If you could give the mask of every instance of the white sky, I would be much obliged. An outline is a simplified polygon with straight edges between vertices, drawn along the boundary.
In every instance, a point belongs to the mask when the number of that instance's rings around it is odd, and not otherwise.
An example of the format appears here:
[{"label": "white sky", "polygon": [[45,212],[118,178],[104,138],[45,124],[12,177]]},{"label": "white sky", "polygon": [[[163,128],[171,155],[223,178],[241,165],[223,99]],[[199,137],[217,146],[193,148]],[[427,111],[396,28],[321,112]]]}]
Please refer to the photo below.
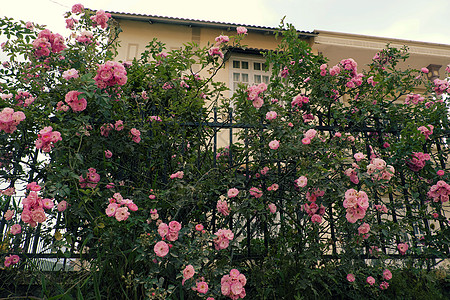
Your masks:
[{"label": "white sky", "polygon": [[431,1],[417,0],[380,0],[376,1],[354,0],[230,0],[222,1],[200,0],[84,0],[77,1],[69,0],[2,0],[0,7],[0,17],[6,16],[48,25],[51,30],[65,35],[63,14],[70,9],[73,4],[80,3],[89,8],[110,11],[137,13],[225,22],[274,27],[278,26],[282,17],[286,15],[286,21],[293,24],[299,30],[311,31],[316,30],[324,30],[423,41],[450,45],[450,35],[448,31],[450,27],[450,0],[435,0]]}]

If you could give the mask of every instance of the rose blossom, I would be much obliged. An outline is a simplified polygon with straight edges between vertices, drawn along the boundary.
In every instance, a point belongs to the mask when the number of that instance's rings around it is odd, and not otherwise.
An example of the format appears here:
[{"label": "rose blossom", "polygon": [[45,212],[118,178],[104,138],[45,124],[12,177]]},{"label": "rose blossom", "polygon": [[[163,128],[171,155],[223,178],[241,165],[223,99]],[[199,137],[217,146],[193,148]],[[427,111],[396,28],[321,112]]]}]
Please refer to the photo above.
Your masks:
[{"label": "rose blossom", "polygon": [[227,193],[227,196],[230,198],[236,197],[239,194],[239,190],[235,188],[230,188]]},{"label": "rose blossom", "polygon": [[9,220],[11,220],[14,215],[14,210],[10,210],[8,209],[4,214],[4,219],[8,221]]},{"label": "rose blossom", "polygon": [[375,279],[371,276],[368,276],[366,280],[369,285],[373,285],[375,283]]},{"label": "rose blossom", "polygon": [[189,279],[193,277],[195,273],[194,267],[191,265],[187,265],[183,271],[183,276],[184,280],[185,280]]},{"label": "rose blossom", "polygon": [[240,34],[247,34],[247,29],[244,27],[240,26],[236,28],[237,33]]},{"label": "rose blossom", "polygon": [[366,223],[363,223],[358,229],[359,234],[365,234],[369,232],[370,230],[370,225]]},{"label": "rose blossom", "polygon": [[110,150],[106,150],[105,153],[105,157],[107,158],[111,158],[112,156],[112,152]]},{"label": "rose blossom", "polygon": [[391,274],[390,270],[386,269],[383,271],[383,278],[386,280],[390,280],[392,277],[392,272]]},{"label": "rose blossom", "polygon": [[295,183],[300,187],[305,187],[307,184],[307,177],[303,176],[300,176],[299,178],[295,180]]},{"label": "rose blossom", "polygon": [[167,255],[169,251],[169,247],[168,244],[163,241],[160,241],[155,244],[154,249],[155,254],[160,257],[163,257]]},{"label": "rose blossom", "polygon": [[277,208],[275,204],[273,203],[269,203],[268,206],[270,212],[274,214],[276,213]]},{"label": "rose blossom", "polygon": [[397,247],[400,253],[400,254],[404,255],[408,249],[409,247],[410,246],[406,243],[399,243]]},{"label": "rose blossom", "polygon": [[355,281],[355,277],[354,274],[350,273],[348,274],[347,275],[347,280],[350,282],[354,282]]},{"label": "rose blossom", "polygon": [[19,224],[15,224],[11,226],[11,231],[10,229],[11,234],[15,235],[21,233],[21,225]]},{"label": "rose blossom", "polygon": [[67,202],[63,200],[64,201],[59,202],[57,206],[57,210],[60,212],[62,212],[66,210],[67,206]]},{"label": "rose blossom", "polygon": [[201,282],[197,282],[196,287],[197,292],[204,294],[206,294],[208,290],[208,284],[204,281],[199,281]]},{"label": "rose blossom", "polygon": [[270,149],[275,150],[279,148],[279,141],[275,140],[272,140],[269,144]]}]

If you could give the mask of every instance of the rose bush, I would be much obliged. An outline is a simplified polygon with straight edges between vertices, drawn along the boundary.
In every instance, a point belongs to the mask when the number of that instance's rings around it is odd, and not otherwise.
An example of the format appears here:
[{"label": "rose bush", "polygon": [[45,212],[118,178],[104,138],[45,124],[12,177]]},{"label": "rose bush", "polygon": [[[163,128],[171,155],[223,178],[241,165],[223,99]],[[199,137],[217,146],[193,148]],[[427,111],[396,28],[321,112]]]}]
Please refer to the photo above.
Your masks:
[{"label": "rose bush", "polygon": [[[398,68],[398,63],[408,57],[406,50],[389,47],[376,53],[367,71],[359,71],[357,62],[349,58],[329,67],[325,58],[313,54],[291,26],[280,28],[280,48],[266,53],[267,63],[273,66],[269,85],[241,86],[233,96],[234,111],[229,113],[230,99],[223,98],[224,84],[213,79],[248,32],[239,26],[234,37],[221,35],[204,49],[193,44],[168,52],[158,40],[152,41],[140,57],[131,62],[114,62],[120,29],[105,11],[92,12],[77,4],[65,17],[72,34],[67,39],[42,27],[4,18],[0,20],[0,32],[9,39],[1,48],[9,57],[1,69],[0,153],[2,194],[2,255],[6,269],[32,268],[32,276],[41,280],[40,296],[80,296],[111,299],[148,297],[152,299],[208,297],[221,298],[293,298],[297,296],[329,298],[336,292],[355,298],[379,296],[387,297],[400,286],[400,271],[431,267],[449,254],[447,136],[449,127],[444,93],[449,92],[447,80],[429,82],[421,71]],[[38,236],[46,249],[59,257],[72,257],[75,271],[51,278],[29,257],[31,236]],[[235,131],[238,142],[217,151],[211,144],[218,129],[207,121],[218,114],[223,124],[245,124],[244,128]],[[6,273],[4,283],[17,284],[22,273]],[[417,95],[416,87],[426,91]]]}]

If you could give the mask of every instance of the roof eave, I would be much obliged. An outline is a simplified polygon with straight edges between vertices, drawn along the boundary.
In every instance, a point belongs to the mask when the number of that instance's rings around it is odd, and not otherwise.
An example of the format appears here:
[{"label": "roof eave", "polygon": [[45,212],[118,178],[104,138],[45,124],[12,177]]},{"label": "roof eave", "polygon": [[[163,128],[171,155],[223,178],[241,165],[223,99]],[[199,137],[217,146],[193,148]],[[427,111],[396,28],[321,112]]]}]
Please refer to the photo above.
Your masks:
[{"label": "roof eave", "polygon": [[[151,24],[156,23],[179,25],[191,27],[204,27],[218,29],[226,31],[234,31],[237,27],[242,25],[238,24],[219,23],[219,22],[204,21],[188,19],[173,18],[157,16],[143,15],[131,14],[125,13],[109,12],[114,19],[121,20],[128,20],[135,21],[146,22]],[[275,28],[258,27],[246,25],[244,25],[249,32],[255,32],[268,35],[274,34],[279,31]],[[310,32],[298,31],[299,35],[299,38],[306,39],[317,36],[317,33]]]}]

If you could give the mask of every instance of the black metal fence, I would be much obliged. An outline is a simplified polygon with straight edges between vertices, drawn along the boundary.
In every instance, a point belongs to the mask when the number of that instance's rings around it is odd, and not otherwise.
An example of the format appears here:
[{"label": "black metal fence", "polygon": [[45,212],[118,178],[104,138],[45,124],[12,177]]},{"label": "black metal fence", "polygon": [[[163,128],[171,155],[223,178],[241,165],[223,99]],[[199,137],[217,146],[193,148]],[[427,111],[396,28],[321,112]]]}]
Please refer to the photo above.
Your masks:
[{"label": "black metal fence", "polygon": [[[197,162],[199,169],[205,164],[211,164],[211,168],[217,168],[220,149],[228,146],[227,151],[226,163],[230,167],[226,170],[236,170],[247,177],[249,184],[251,175],[250,165],[251,157],[247,156],[239,161],[235,161],[235,154],[232,146],[237,140],[236,133],[239,132],[246,136],[249,129],[254,129],[253,125],[235,123],[231,109],[228,115],[219,115],[215,109],[212,114],[202,122],[181,124],[185,127],[195,131],[206,139],[205,145],[198,145],[198,157]],[[50,242],[43,239],[40,232],[50,230],[53,234],[58,230],[64,230],[62,221],[63,215],[59,214],[52,228],[46,228],[42,225],[38,225],[35,230],[27,230],[20,242],[11,246],[13,250],[29,260],[27,266],[51,271],[60,270],[74,270],[80,256],[77,247],[80,242],[75,235],[72,241],[71,249],[67,249],[66,254],[52,252],[48,246]],[[229,222],[230,229],[235,229],[235,240],[239,241],[243,251],[234,259],[255,259],[268,253],[271,236],[282,228],[285,219],[283,207],[279,207],[275,222],[270,229],[267,223],[258,220],[259,215],[245,216],[232,213]],[[398,176],[401,180],[404,206],[390,211],[390,217],[394,223],[399,221],[403,214],[413,218],[416,208],[412,206],[410,198],[413,193],[419,195],[421,207],[425,205],[428,200],[425,190],[407,190],[404,171],[399,171]],[[336,235],[336,225],[332,205],[326,209],[329,217],[321,226],[323,234],[331,240],[330,251],[322,257],[329,259],[338,258],[342,248]],[[393,259],[409,257],[430,259],[429,268],[445,259],[450,258],[449,244],[440,246],[440,254],[411,254],[404,256],[395,253],[384,245],[380,247],[383,253]],[[424,152],[434,151],[443,154],[438,157],[441,169],[446,169],[449,150],[447,142],[450,132],[433,141],[435,142],[424,145]],[[417,217],[414,225],[414,232],[416,236],[409,236],[413,246],[420,247],[417,242],[421,235],[433,235],[430,219]],[[361,127],[353,133],[361,139],[365,139],[367,153],[370,157],[370,141],[375,135],[378,140],[385,133],[376,128],[368,127]],[[3,250],[8,245],[7,233],[10,229],[3,216],[0,222],[0,230],[2,237]],[[20,203],[22,197],[13,197],[3,196],[2,216],[13,201]],[[332,126],[328,126],[319,119],[319,123],[316,129],[321,132],[332,134],[339,129]],[[214,233],[217,229],[216,224],[216,210],[215,205],[211,205],[212,212],[209,227]],[[285,166],[279,160],[276,171],[278,178],[283,178],[283,174],[286,170]],[[360,255],[360,259],[377,259],[369,254],[369,247]],[[167,178],[170,173],[169,167],[161,166],[165,174],[162,178]],[[386,195],[392,203],[398,195],[391,192]],[[299,222],[303,222],[304,212],[299,209],[297,213]],[[248,140],[250,137],[239,140],[245,147],[249,146]],[[375,194],[374,204],[381,202],[381,195]],[[444,220],[440,219],[436,223],[442,228],[449,225],[444,224]],[[393,131],[388,133],[399,138],[399,131]],[[279,198],[276,203],[282,204],[284,200]],[[442,211],[442,215],[448,215],[450,211]],[[256,239],[260,242],[256,245],[251,243]],[[348,149],[351,154],[355,149]],[[378,223],[383,222],[378,216]],[[83,254],[85,258],[90,254]],[[260,128],[264,130],[262,123]]]}]

